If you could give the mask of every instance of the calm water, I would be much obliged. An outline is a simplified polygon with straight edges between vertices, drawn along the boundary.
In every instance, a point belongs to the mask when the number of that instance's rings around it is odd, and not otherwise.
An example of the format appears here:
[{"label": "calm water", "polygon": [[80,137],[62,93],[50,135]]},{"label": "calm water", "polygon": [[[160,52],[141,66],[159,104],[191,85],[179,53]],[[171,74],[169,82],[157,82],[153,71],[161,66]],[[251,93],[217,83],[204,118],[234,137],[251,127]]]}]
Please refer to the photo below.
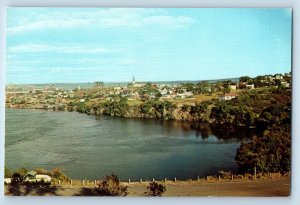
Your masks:
[{"label": "calm water", "polygon": [[12,169],[23,167],[30,169],[40,167],[51,170],[56,167],[61,167],[71,178],[79,178],[98,179],[107,174],[114,172],[123,180],[131,179],[133,180],[154,178],[159,179],[167,178],[188,179],[215,173],[219,170],[232,170],[236,169],[234,158],[241,141],[246,141],[247,137],[244,133],[237,131],[225,134],[219,131],[213,131],[207,126],[198,130],[191,128],[191,124],[169,121],[146,120],[136,119],[128,119],[105,116],[95,116],[70,112],[55,112],[35,110],[28,110],[6,109],[6,135],[5,154],[6,166]]}]

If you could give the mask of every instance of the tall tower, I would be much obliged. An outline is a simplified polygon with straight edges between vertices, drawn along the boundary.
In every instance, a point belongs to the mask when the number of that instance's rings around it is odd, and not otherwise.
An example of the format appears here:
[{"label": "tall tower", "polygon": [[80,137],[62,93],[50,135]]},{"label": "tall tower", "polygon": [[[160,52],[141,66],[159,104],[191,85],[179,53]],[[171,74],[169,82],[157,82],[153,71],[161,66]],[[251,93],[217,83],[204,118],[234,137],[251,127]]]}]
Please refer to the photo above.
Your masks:
[{"label": "tall tower", "polygon": [[135,78],[133,74],[132,83],[133,84],[135,84]]}]

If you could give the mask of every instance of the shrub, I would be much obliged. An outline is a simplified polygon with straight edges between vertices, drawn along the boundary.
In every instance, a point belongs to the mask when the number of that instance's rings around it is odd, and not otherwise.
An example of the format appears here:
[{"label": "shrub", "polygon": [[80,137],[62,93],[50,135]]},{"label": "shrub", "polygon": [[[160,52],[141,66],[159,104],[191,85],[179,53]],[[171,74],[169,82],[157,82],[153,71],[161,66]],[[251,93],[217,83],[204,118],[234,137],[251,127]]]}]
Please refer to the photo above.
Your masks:
[{"label": "shrub", "polygon": [[290,127],[279,127],[275,125],[266,130],[263,134],[261,134],[253,137],[249,143],[242,143],[238,150],[235,158],[241,172],[251,172],[256,167],[258,172],[280,172],[284,173],[290,171],[291,165],[291,144]]},{"label": "shrub", "polygon": [[19,174],[20,174],[21,178],[23,178],[28,172],[28,170],[27,169],[22,167],[22,168],[19,169],[15,172]]},{"label": "shrub", "polygon": [[106,176],[103,181],[99,184],[98,183],[98,187],[95,188],[95,192],[99,195],[104,196],[125,196],[128,194],[127,187],[120,184],[120,180],[117,175],[113,174]]},{"label": "shrub", "polygon": [[52,177],[58,180],[64,181],[68,181],[70,179],[66,176],[65,172],[64,174],[60,168],[54,168],[52,171],[51,169]]},{"label": "shrub", "polygon": [[144,192],[147,194],[151,196],[162,196],[162,194],[166,191],[166,187],[163,185],[156,182],[151,182],[147,187],[147,192]]}]

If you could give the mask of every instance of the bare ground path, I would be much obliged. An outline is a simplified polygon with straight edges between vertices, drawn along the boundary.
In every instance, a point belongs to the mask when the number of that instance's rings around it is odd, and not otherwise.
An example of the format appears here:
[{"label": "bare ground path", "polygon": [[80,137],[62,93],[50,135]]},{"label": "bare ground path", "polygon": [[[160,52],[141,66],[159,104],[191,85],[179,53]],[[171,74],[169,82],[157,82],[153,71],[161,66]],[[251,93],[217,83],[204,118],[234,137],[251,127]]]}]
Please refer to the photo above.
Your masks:
[{"label": "bare ground path", "polygon": [[[243,180],[239,181],[230,181],[210,182],[204,181],[196,182],[198,181],[184,182],[180,182],[176,183],[172,182],[167,182],[166,185],[167,190],[164,196],[289,196],[290,192],[290,177],[283,177],[285,178],[273,179],[268,179],[253,181],[247,181]],[[146,189],[146,184],[138,183],[132,186],[129,186],[129,196],[142,196]]]}]

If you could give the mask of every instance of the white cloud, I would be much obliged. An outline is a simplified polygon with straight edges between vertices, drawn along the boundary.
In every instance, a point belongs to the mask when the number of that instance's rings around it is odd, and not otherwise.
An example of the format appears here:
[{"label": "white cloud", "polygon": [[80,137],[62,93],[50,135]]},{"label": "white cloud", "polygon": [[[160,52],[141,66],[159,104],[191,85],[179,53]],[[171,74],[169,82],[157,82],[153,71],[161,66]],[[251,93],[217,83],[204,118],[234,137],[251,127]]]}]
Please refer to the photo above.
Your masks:
[{"label": "white cloud", "polygon": [[7,32],[10,34],[15,34],[28,32],[43,29],[52,29],[69,28],[73,28],[78,26],[82,26],[89,25],[91,22],[87,19],[75,19],[67,21],[68,20],[54,19],[51,19],[47,20],[38,20],[33,22],[29,22],[25,24],[17,25],[19,26],[9,27],[7,28]]},{"label": "white cloud", "polygon": [[[47,29],[57,29],[80,28],[88,26],[99,27],[114,27],[119,26],[136,27],[152,25],[159,26],[167,26],[173,28],[186,26],[190,24],[195,20],[188,16],[176,16],[168,14],[167,10],[159,9],[123,9],[113,8],[111,9],[99,10],[95,9],[87,11],[81,10],[65,10],[65,12],[49,12],[45,14],[41,12],[41,14],[31,17],[26,18],[25,16],[20,19],[15,18],[15,25],[7,28],[8,35],[18,34]],[[14,20],[12,16],[7,16]]]},{"label": "white cloud", "polygon": [[74,54],[99,54],[103,53],[114,52],[115,51],[111,50],[101,47],[96,46],[78,45],[65,45],[63,44],[59,45],[39,44],[24,44],[20,45],[14,46],[7,48],[7,53],[9,54],[24,53],[36,53],[47,52],[62,53],[69,54],[67,53]]}]

